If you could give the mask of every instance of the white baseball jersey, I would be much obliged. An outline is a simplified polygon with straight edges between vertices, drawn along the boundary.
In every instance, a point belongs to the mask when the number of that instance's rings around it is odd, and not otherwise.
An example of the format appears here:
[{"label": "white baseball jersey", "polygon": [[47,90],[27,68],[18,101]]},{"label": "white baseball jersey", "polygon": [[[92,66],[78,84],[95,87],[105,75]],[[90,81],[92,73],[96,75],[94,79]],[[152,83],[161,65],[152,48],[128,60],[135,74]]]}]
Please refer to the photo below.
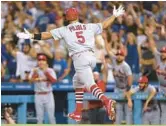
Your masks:
[{"label": "white baseball jersey", "polygon": [[[37,68],[37,73],[39,77],[39,78],[43,78],[45,81],[36,82],[34,83],[35,85],[35,89],[34,87],[35,92],[47,92],[52,91],[52,87],[50,82],[47,81],[47,77],[46,76],[44,73],[44,71],[39,68]],[[48,68],[47,70],[51,76],[55,79],[57,79],[57,77],[53,69],[52,68]],[[32,70],[29,76],[29,78],[32,78],[33,73],[34,75],[34,70]]]},{"label": "white baseball jersey", "polygon": [[94,50],[95,43],[95,39],[94,36],[102,33],[102,25],[101,23],[93,24],[83,24],[79,22],[75,22],[75,23],[70,24],[67,26],[62,27],[60,28],[54,29],[50,31],[55,40],[57,40],[64,39],[68,49],[69,53],[70,57],[71,56],[76,53],[86,50]]},{"label": "white baseball jersey", "polygon": [[[142,91],[143,90],[140,90],[139,86],[135,87],[136,88],[131,89],[131,91],[133,94],[137,92],[141,92],[149,94],[152,93],[150,92],[156,90],[154,86],[152,85],[148,85],[146,89]],[[157,107],[157,100],[153,100],[149,102],[148,109],[154,109],[152,108]],[[144,102],[145,104],[145,101]]]},{"label": "white baseball jersey", "polygon": [[112,61],[113,65],[112,63],[113,69],[113,75],[116,83],[116,87],[122,89],[126,88],[126,87],[128,84],[128,76],[131,75],[132,75],[131,69],[129,65],[124,61],[119,65],[117,64],[116,60],[116,56],[114,56],[113,58],[112,56]]},{"label": "white baseball jersey", "polygon": [[[157,69],[164,70],[166,71],[166,63],[162,62],[161,57],[160,51],[159,53],[156,49],[155,53],[154,53],[157,65]],[[158,79],[160,83],[160,84],[165,85],[166,85],[166,75],[164,74],[165,75],[158,73],[157,72]]]},{"label": "white baseball jersey", "polygon": [[35,58],[34,60],[31,56],[27,55],[26,56],[23,52],[19,52],[19,50],[16,54],[16,59],[17,65],[16,76],[20,76],[23,81],[25,78],[25,73],[26,71],[29,72],[35,67],[37,66],[37,62]]}]

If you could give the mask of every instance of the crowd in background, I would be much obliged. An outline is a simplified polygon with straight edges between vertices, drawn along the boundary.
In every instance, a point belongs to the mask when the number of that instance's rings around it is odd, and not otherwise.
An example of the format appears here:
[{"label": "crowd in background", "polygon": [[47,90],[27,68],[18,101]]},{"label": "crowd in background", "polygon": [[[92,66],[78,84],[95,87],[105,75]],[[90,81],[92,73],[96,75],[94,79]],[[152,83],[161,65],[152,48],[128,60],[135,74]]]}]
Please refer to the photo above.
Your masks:
[{"label": "crowd in background", "polygon": [[42,53],[47,54],[49,66],[53,68],[57,74],[58,82],[66,83],[70,82],[74,73],[74,69],[63,40],[59,42],[52,39],[44,41],[24,40],[18,39],[16,36],[17,33],[22,31],[25,28],[32,33],[37,33],[51,30],[52,29],[67,25],[68,23],[65,19],[65,9],[71,7],[77,8],[79,12],[79,21],[83,23],[97,23],[111,16],[114,4],[115,6],[123,5],[126,11],[125,15],[118,17],[112,26],[105,31],[104,31],[102,35],[96,36],[96,45],[95,49],[97,60],[97,69],[100,73],[104,56],[109,68],[108,83],[113,81],[112,75],[111,62],[105,50],[104,43],[104,39],[108,39],[107,40],[111,49],[114,53],[120,48],[124,48],[126,55],[126,61],[130,66],[134,76],[134,80],[136,81],[140,74],[144,74],[148,76],[151,81],[157,81],[155,69],[156,69],[155,64],[154,56],[149,46],[149,41],[148,34],[153,34],[157,48],[160,49],[164,45],[166,45],[166,2],[162,1],[158,1],[134,2],[135,1],[126,2],[92,1],[79,1],[81,2],[73,1],[38,1],[34,2],[30,1],[19,2],[9,1],[7,2],[1,2],[1,76],[2,82],[26,82],[30,70],[37,65],[36,57],[38,53]]}]

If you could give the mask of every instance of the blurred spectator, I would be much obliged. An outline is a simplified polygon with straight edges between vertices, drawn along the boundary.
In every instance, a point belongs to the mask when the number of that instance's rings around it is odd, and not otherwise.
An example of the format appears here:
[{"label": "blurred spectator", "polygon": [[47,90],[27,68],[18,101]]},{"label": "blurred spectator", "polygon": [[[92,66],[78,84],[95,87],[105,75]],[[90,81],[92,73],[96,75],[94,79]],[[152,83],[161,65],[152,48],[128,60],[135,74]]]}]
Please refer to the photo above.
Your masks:
[{"label": "blurred spectator", "polygon": [[105,32],[107,33],[103,33],[103,37],[105,41],[106,39],[108,42],[108,48],[110,48],[115,55],[117,51],[117,50],[121,48],[124,48],[123,44],[121,42],[119,36],[118,38],[118,33],[114,32],[109,33],[111,32],[109,31]]},{"label": "blurred spectator", "polygon": [[38,41],[34,41],[33,43],[33,46],[37,54],[42,53],[46,55],[48,59],[49,68],[50,67],[54,66],[53,65],[53,53],[51,49],[51,46],[47,43],[42,40]]},{"label": "blurred spectator", "polygon": [[113,75],[113,70],[112,72],[113,69],[112,62],[109,56],[110,55],[105,55],[105,61],[107,64],[108,73],[107,82],[110,83],[115,83],[115,81]]},{"label": "blurred spectator", "polygon": [[35,27],[37,27],[38,28],[40,32],[42,32],[46,31],[47,27],[47,24],[53,24],[55,21],[55,14],[51,13],[51,11],[52,7],[47,7],[49,6],[45,5],[47,3],[42,3],[40,4],[44,4],[45,8],[43,8],[44,10],[44,14],[38,17],[36,21]]},{"label": "blurred spectator", "polygon": [[[156,74],[154,70],[155,65],[154,56],[152,52],[149,47],[150,47],[149,44],[149,39],[146,40],[146,41],[139,45],[138,46],[139,62],[140,66],[141,65],[140,67],[142,74],[148,76],[149,80],[154,81],[158,80],[157,79]],[[147,27],[145,31],[146,33],[147,35],[150,30],[148,27]]]},{"label": "blurred spectator", "polygon": [[5,73],[3,80],[2,78],[2,81],[6,81],[15,82],[17,81],[16,76],[16,61],[15,59],[8,50],[10,46],[11,48],[11,45],[14,49],[15,45],[15,41],[14,36],[7,35],[3,36],[2,34],[2,41],[1,41],[2,43],[1,48],[2,60],[1,62],[3,63],[3,67],[5,71],[6,75]]},{"label": "blurred spectator", "polygon": [[2,83],[4,78],[6,71],[6,62],[7,62],[4,56],[1,54],[1,77]]},{"label": "blurred spectator", "polygon": [[127,10],[127,14],[129,15],[126,15],[125,20],[126,30],[127,32],[131,32],[135,34],[136,36],[137,32],[138,27],[139,28],[143,28],[143,25],[142,25],[139,17],[134,8],[136,6],[133,4],[129,4]]},{"label": "blurred spectator", "polygon": [[10,107],[6,107],[4,113],[4,117],[6,121],[6,124],[16,124],[15,121],[15,119],[14,121],[12,115],[13,117],[13,109]]},{"label": "blurred spectator", "polygon": [[65,83],[69,83],[69,80],[68,75],[70,71],[69,72],[70,69],[68,67],[67,61],[64,59],[62,55],[63,55],[62,50],[58,49],[55,50],[53,65],[53,68],[57,75],[57,81]]},{"label": "blurred spectator", "polygon": [[55,23],[57,27],[57,28],[63,26],[64,26],[64,19],[62,14],[58,16],[56,16]]},{"label": "blurred spectator", "polygon": [[27,1],[26,4],[26,11],[27,9],[26,13],[32,16],[35,21],[37,18],[37,14],[38,12],[36,7],[35,6],[35,2],[33,1]]},{"label": "blurred spectator", "polygon": [[6,52],[4,56],[5,56],[7,65],[7,69],[10,83],[11,82],[17,82],[16,72],[16,68],[17,64],[15,57],[13,57],[11,53],[10,53],[8,49],[12,46],[15,46],[10,42],[9,42],[5,44],[6,50]]},{"label": "blurred spectator", "polygon": [[136,38],[134,34],[130,32],[127,34],[127,39],[126,44],[127,52],[126,61],[129,65],[132,71],[134,79],[134,81],[138,81],[137,80],[139,76],[139,59],[137,47]]},{"label": "blurred spectator", "polygon": [[147,40],[147,37],[144,33],[144,29],[137,29],[137,33],[136,40],[137,45],[139,46]]},{"label": "blurred spectator", "polygon": [[71,1],[62,1],[60,2],[61,6],[61,8],[62,6],[64,10],[68,8],[72,7],[73,2]]},{"label": "blurred spectator", "polygon": [[31,69],[37,65],[35,58],[36,58],[37,54],[34,48],[32,47],[31,46],[29,42],[28,41],[30,40],[27,40],[27,42],[24,42],[22,46],[22,50],[21,51],[17,50],[14,46],[14,48],[11,46],[10,45],[7,49],[11,54],[13,56],[16,58],[17,65],[16,76],[20,76],[21,81],[27,81],[28,77],[29,74]]},{"label": "blurred spectator", "polygon": [[33,27],[33,25],[32,25],[34,20],[33,20],[32,16],[31,16],[27,14],[22,11],[17,11],[15,14],[15,18],[14,22],[15,26],[19,27],[21,29],[25,28],[30,29],[34,28]]}]

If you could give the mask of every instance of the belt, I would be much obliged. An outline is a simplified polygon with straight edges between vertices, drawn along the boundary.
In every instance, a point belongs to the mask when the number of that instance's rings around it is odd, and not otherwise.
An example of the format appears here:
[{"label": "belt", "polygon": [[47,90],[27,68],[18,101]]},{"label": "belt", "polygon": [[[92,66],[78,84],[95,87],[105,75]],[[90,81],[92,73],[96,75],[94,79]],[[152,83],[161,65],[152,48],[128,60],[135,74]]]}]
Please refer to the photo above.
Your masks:
[{"label": "belt", "polygon": [[77,52],[70,56],[72,57],[77,54],[87,52],[93,52],[94,54],[94,51],[90,49],[91,50],[85,50],[78,52]]},{"label": "belt", "polygon": [[51,93],[49,92],[35,92],[35,94],[40,95],[45,95]]}]

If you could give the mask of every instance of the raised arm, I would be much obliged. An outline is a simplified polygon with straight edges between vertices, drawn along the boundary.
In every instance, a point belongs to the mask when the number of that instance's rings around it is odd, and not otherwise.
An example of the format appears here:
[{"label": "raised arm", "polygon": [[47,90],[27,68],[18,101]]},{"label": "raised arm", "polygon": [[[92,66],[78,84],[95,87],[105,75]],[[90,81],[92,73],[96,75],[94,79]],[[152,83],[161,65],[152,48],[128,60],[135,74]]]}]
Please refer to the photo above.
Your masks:
[{"label": "raised arm", "polygon": [[[41,40],[46,40],[52,38],[53,38],[50,32],[42,32],[41,35]],[[35,39],[35,35],[34,33],[34,37]]]},{"label": "raised arm", "polygon": [[115,5],[113,11],[113,16],[112,16],[108,18],[102,22],[103,29],[106,29],[107,28],[114,22],[115,18],[119,16],[124,14],[125,11],[124,10],[122,6],[121,6],[117,9],[116,9]]},{"label": "raised arm", "polygon": [[155,43],[153,36],[152,32],[151,34],[147,29],[145,32],[149,40],[149,45],[152,52],[155,53],[157,49]]},{"label": "raised arm", "polygon": [[103,36],[104,41],[106,50],[109,56],[113,57],[114,55],[112,51],[111,50],[111,46],[109,46],[107,38],[106,32],[103,32],[102,36]]},{"label": "raised arm", "polygon": [[13,43],[8,43],[6,46],[6,50],[14,57],[16,57],[17,53],[18,50],[11,44]]},{"label": "raised arm", "polygon": [[24,32],[19,33],[18,32],[17,37],[24,39],[30,39],[41,40],[45,40],[53,38],[52,34],[49,32],[42,32],[38,34],[32,34],[28,31],[25,29],[24,28]]}]

